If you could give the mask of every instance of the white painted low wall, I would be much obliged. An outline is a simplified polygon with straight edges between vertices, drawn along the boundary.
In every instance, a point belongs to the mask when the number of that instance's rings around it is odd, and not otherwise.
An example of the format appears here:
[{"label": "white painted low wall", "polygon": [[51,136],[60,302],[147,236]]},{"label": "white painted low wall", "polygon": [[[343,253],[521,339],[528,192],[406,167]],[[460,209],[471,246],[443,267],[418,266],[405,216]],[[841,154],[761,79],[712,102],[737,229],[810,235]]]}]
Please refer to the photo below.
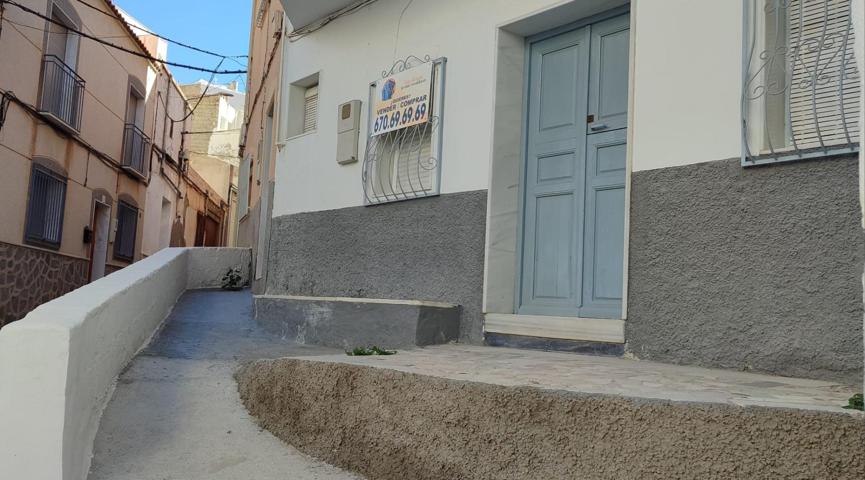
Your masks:
[{"label": "white painted low wall", "polygon": [[169,248],[113,274],[40,306],[23,319],[0,329],[0,479],[85,480],[88,473],[94,440],[102,412],[110,397],[118,374],[153,335],[186,289],[217,287],[223,274],[231,267],[241,266],[245,278],[249,278],[250,251],[246,249],[218,248]]}]

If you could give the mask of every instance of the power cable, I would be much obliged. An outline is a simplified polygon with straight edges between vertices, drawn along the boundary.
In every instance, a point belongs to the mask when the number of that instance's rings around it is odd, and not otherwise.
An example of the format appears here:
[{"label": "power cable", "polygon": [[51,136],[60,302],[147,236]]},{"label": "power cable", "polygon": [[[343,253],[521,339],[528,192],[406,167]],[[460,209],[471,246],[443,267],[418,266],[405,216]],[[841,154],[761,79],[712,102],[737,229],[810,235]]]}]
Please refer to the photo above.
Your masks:
[{"label": "power cable", "polygon": [[[187,44],[164,36],[137,25],[131,25],[132,27],[148,34],[162,39],[168,42],[173,43],[179,46],[193,50],[202,53],[221,58],[247,58],[247,55],[237,55],[231,56],[221,54]],[[83,0],[75,0],[79,3],[97,12],[110,17],[115,18],[117,17],[113,14],[104,10]]]},{"label": "power cable", "polygon": [[354,13],[373,3],[378,0],[363,0],[360,2],[343,8],[312,24],[300,28],[286,35],[288,38],[289,42],[294,42],[322,28],[331,22],[343,16],[349,15]]},{"label": "power cable", "polygon": [[197,71],[214,74],[246,74],[247,70],[218,70],[225,59],[224,56],[216,69],[211,69],[159,59],[148,54],[141,53],[103,40],[98,37],[70,27],[41,13],[10,0],[0,0],[0,5],[5,4],[11,5],[25,12],[43,19],[51,23],[62,27],[71,32],[94,41],[101,44],[156,63]]}]

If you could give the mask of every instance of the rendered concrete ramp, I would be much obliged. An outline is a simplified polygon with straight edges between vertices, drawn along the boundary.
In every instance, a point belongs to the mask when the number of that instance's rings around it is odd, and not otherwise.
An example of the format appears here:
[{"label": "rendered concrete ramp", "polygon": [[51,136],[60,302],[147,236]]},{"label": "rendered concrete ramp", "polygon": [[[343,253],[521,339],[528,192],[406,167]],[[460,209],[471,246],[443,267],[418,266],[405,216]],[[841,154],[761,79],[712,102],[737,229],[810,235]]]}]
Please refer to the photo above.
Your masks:
[{"label": "rendered concrete ramp", "polygon": [[252,297],[249,292],[196,291],[186,293],[180,300],[160,334],[120,377],[113,397],[103,415],[96,441],[89,480],[226,480],[245,479],[268,480],[338,480],[360,478],[355,475],[310,457],[287,445],[257,425],[240,402],[233,375],[241,361],[257,358],[329,353],[333,350],[306,347],[286,342],[259,329],[251,317]]}]

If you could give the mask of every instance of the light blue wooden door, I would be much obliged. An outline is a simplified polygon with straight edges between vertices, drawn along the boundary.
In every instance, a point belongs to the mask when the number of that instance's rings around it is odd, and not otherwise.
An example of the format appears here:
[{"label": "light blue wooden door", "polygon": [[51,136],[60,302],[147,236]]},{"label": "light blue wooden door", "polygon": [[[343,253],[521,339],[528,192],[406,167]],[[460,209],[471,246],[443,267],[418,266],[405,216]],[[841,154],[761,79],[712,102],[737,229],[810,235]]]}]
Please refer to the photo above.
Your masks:
[{"label": "light blue wooden door", "polygon": [[627,128],[629,54],[629,14],[607,20],[591,25],[591,70],[589,94],[589,118],[587,122],[588,133],[595,133],[610,130]]},{"label": "light blue wooden door", "polygon": [[626,145],[628,50],[627,15],[530,44],[528,82],[528,112],[524,182],[521,272],[518,288],[518,313],[596,318],[621,318],[625,199],[624,192]]},{"label": "light blue wooden door", "polygon": [[520,313],[559,315],[574,315],[581,302],[582,221],[586,135],[585,122],[588,106],[589,56],[589,28],[583,28],[530,45],[529,106],[525,180],[522,279]]},{"label": "light blue wooden door", "polygon": [[587,141],[585,224],[584,235],[583,302],[578,315],[587,318],[621,318],[622,312],[625,194],[626,148],[626,129],[588,135]]}]

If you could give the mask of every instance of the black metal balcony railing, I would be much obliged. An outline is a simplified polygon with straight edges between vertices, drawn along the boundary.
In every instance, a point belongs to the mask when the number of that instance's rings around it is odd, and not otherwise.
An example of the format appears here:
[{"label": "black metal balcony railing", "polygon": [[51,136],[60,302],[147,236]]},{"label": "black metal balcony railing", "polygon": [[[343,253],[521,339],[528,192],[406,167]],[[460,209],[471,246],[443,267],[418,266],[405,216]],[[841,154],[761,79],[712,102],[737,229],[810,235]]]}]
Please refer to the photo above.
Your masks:
[{"label": "black metal balcony railing", "polygon": [[60,121],[73,130],[80,131],[81,118],[85,81],[69,66],[59,58],[53,55],[45,55],[43,61],[42,86],[42,92],[40,109],[42,113],[49,114]]},{"label": "black metal balcony railing", "polygon": [[146,177],[146,163],[147,153],[150,142],[149,137],[139,128],[135,125],[131,124],[125,124],[122,162],[122,166],[132,170],[142,177]]}]

